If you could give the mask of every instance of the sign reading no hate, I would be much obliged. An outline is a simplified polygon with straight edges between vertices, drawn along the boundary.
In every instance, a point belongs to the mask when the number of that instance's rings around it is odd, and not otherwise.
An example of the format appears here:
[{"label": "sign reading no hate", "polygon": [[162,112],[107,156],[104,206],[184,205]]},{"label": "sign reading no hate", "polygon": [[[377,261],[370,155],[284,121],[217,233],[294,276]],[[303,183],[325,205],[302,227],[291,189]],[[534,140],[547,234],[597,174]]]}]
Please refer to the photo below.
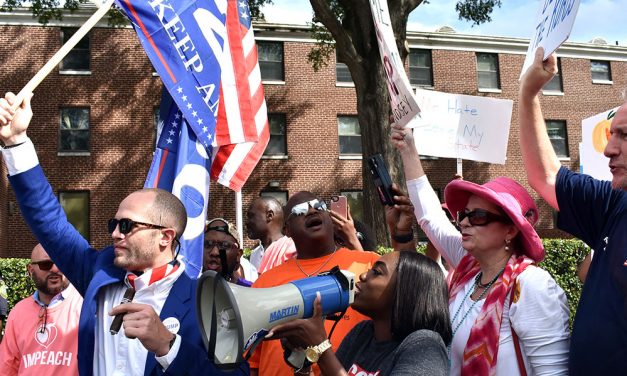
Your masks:
[{"label": "sign reading no hate", "polygon": [[513,102],[509,100],[454,94],[418,89],[416,93],[416,99],[421,109],[421,117],[413,119],[407,126],[414,128],[414,139],[419,154],[439,157],[460,158],[491,163],[504,164],[506,157]]}]

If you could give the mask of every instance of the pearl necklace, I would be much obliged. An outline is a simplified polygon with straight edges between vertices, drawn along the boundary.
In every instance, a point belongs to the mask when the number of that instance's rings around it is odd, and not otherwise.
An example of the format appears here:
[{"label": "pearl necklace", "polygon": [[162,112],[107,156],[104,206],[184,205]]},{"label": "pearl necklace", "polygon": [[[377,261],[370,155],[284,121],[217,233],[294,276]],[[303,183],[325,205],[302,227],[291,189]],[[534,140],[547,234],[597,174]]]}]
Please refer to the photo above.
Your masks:
[{"label": "pearl necklace", "polygon": [[[480,281],[482,276],[482,272],[479,272],[475,278],[475,282],[473,288],[470,288],[464,297],[461,303],[451,321],[451,323],[454,323],[458,316],[466,300],[478,287],[484,289],[483,291],[476,300],[474,300],[469,309],[465,312],[460,321],[453,330],[452,335],[452,339],[460,327],[473,309],[475,305],[485,297],[488,291],[498,278],[503,272],[505,268],[502,268],[500,272],[496,274],[494,278],[486,285],[481,284]],[[451,345],[448,346],[449,360],[452,342],[451,338]]]}]

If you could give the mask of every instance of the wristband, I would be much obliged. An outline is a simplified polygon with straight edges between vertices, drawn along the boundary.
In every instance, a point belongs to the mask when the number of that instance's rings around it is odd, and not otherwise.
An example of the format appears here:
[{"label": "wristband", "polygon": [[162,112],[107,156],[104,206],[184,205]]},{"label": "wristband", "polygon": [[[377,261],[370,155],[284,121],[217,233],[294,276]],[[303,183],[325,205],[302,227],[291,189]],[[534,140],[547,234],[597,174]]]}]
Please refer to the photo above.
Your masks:
[{"label": "wristband", "polygon": [[397,242],[398,243],[407,243],[413,240],[414,238],[413,232],[411,232],[409,233],[400,235],[396,234],[395,234],[392,236],[393,240]]}]

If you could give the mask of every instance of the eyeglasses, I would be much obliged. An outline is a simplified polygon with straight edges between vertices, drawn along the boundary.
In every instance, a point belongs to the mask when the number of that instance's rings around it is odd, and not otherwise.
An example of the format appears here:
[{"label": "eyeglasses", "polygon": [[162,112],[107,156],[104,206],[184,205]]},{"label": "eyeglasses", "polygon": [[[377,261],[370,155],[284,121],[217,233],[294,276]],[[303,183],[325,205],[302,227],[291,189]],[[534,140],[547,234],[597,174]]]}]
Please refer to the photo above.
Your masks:
[{"label": "eyeglasses", "polygon": [[216,247],[219,249],[229,250],[229,249],[233,250],[238,249],[238,245],[235,243],[228,241],[221,241],[205,240],[204,243],[204,248],[208,250],[210,250]]},{"label": "eyeglasses", "polygon": [[41,271],[49,271],[52,267],[54,264],[55,263],[51,260],[42,260],[40,261],[32,261],[31,264],[33,265],[37,265]]},{"label": "eyeglasses", "polygon": [[317,199],[313,199],[293,206],[291,210],[290,216],[293,215],[297,216],[304,215],[308,212],[310,206],[316,210],[321,211],[326,211],[327,207],[325,202]]},{"label": "eyeglasses", "polygon": [[108,221],[108,230],[111,235],[119,224],[119,232],[125,235],[132,231],[135,226],[140,225],[146,226],[150,228],[161,229],[167,228],[168,227],[153,224],[135,221],[130,219],[126,218],[119,219],[113,218]]},{"label": "eyeglasses", "polygon": [[485,226],[491,223],[496,221],[504,223],[511,223],[511,221],[508,217],[497,214],[492,213],[488,211],[481,209],[476,209],[468,212],[462,211],[457,211],[457,223],[460,224],[467,217],[469,222],[472,226]]}]

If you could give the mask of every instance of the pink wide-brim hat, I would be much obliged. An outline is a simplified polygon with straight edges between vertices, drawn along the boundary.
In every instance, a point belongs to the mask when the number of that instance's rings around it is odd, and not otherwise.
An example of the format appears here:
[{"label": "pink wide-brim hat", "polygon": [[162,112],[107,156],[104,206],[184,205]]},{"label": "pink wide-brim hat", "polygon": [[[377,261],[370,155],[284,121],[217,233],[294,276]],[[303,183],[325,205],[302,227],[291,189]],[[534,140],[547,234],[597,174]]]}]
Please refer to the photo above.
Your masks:
[{"label": "pink wide-brim hat", "polygon": [[543,260],[545,253],[541,240],[533,226],[538,222],[538,210],[534,201],[526,189],[514,180],[504,177],[499,177],[482,185],[463,180],[454,180],[445,187],[445,203],[452,214],[464,210],[471,195],[475,195],[491,202],[500,207],[520,231],[522,243],[522,252],[536,262]]}]

